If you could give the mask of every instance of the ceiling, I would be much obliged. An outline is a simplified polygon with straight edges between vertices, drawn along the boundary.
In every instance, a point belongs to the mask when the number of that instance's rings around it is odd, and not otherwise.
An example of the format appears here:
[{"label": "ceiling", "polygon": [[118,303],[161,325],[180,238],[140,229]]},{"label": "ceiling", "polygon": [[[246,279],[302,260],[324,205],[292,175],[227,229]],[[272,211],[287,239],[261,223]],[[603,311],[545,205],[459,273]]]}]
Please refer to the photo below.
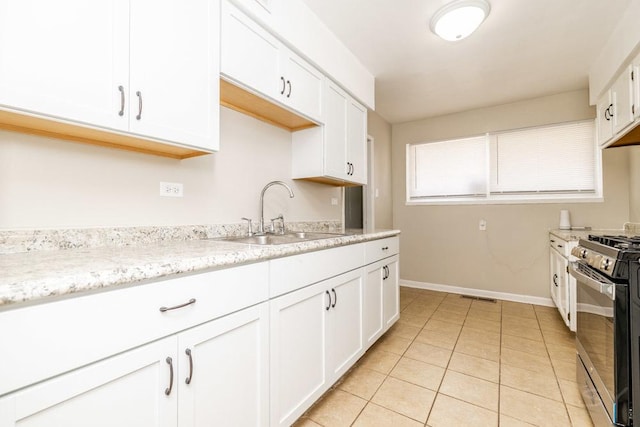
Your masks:
[{"label": "ceiling", "polygon": [[429,31],[429,20],[437,9],[452,0],[303,0],[345,44],[376,78],[376,111],[390,123],[398,123],[574,90],[588,88],[588,70],[631,0],[490,0],[491,12],[478,31],[466,39],[456,42],[445,42]]}]

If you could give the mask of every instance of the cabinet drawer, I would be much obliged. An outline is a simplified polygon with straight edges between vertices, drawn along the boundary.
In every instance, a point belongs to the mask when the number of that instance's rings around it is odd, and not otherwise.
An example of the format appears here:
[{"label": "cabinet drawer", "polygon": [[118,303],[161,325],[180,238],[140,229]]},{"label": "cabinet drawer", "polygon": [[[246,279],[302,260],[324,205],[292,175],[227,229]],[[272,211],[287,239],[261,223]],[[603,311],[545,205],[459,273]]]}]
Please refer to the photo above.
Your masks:
[{"label": "cabinet drawer", "polygon": [[574,241],[567,241],[554,235],[549,235],[549,243],[550,247],[557,251],[566,258],[570,257],[571,249],[578,244]]},{"label": "cabinet drawer", "polygon": [[275,297],[338,275],[362,266],[364,250],[364,244],[356,244],[331,249],[272,260],[270,268],[270,298]]},{"label": "cabinet drawer", "polygon": [[372,263],[379,260],[399,253],[399,238],[395,236],[393,237],[377,240],[376,240],[365,243],[365,265]]},{"label": "cabinet drawer", "polygon": [[[72,298],[21,308],[0,313],[0,328],[3,332],[3,340],[0,346],[3,362],[0,366],[0,395],[140,345],[169,335],[268,299],[268,263],[260,263],[240,267],[185,276],[117,290]],[[175,307],[186,303],[193,299],[197,301],[184,307],[161,312],[160,307]]]}]

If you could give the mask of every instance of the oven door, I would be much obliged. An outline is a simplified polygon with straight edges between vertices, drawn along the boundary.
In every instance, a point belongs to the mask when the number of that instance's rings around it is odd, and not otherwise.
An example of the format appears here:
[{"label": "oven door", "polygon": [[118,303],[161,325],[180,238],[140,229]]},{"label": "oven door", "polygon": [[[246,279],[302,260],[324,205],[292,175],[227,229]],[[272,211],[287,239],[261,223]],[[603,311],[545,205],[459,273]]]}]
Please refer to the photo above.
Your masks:
[{"label": "oven door", "polygon": [[571,264],[571,275],[575,277],[577,282],[577,317],[576,344],[578,355],[577,376],[581,386],[583,397],[595,425],[611,426],[612,422],[624,426],[629,425],[629,407],[630,403],[629,382],[629,343],[630,336],[628,322],[628,288],[626,284],[615,283],[583,263],[576,262]]}]

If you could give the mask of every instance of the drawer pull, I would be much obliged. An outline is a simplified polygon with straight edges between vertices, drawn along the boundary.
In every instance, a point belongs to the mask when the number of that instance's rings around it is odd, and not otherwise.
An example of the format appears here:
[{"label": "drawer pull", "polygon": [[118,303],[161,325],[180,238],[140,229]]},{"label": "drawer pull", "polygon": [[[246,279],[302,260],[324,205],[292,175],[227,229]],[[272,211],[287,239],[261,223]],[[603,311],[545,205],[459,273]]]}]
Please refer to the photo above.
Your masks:
[{"label": "drawer pull", "polygon": [[169,387],[165,389],[165,395],[169,396],[172,390],[173,382],[174,371],[173,368],[172,360],[171,356],[166,358],[166,363],[169,364],[170,370],[170,382]]},{"label": "drawer pull", "polygon": [[190,384],[191,381],[193,376],[193,361],[191,349],[187,348],[184,353],[188,356],[189,360],[189,374],[185,381],[186,384]]},{"label": "drawer pull", "polygon": [[196,303],[196,299],[194,297],[187,302],[183,304],[178,305],[171,307],[166,307],[164,306],[159,308],[160,312],[164,312],[181,308],[191,305]]},{"label": "drawer pull", "polygon": [[390,247],[386,246],[381,248],[383,249],[381,250],[385,251],[389,249],[389,248]]}]

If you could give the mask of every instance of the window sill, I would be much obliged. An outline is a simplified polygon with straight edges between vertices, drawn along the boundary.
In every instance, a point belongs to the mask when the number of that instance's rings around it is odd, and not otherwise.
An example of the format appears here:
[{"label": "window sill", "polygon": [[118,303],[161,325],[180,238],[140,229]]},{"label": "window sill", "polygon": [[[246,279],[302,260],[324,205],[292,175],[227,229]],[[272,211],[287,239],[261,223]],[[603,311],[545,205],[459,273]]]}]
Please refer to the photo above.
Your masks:
[{"label": "window sill", "polygon": [[415,206],[428,205],[432,206],[443,205],[491,205],[502,204],[506,205],[527,204],[556,204],[579,203],[600,203],[604,202],[604,197],[600,195],[596,195],[588,197],[582,196],[571,197],[564,194],[562,197],[552,198],[547,197],[543,198],[533,198],[529,196],[523,196],[519,198],[512,196],[505,198],[496,197],[479,199],[461,198],[454,198],[431,200],[405,200],[405,206]]}]

